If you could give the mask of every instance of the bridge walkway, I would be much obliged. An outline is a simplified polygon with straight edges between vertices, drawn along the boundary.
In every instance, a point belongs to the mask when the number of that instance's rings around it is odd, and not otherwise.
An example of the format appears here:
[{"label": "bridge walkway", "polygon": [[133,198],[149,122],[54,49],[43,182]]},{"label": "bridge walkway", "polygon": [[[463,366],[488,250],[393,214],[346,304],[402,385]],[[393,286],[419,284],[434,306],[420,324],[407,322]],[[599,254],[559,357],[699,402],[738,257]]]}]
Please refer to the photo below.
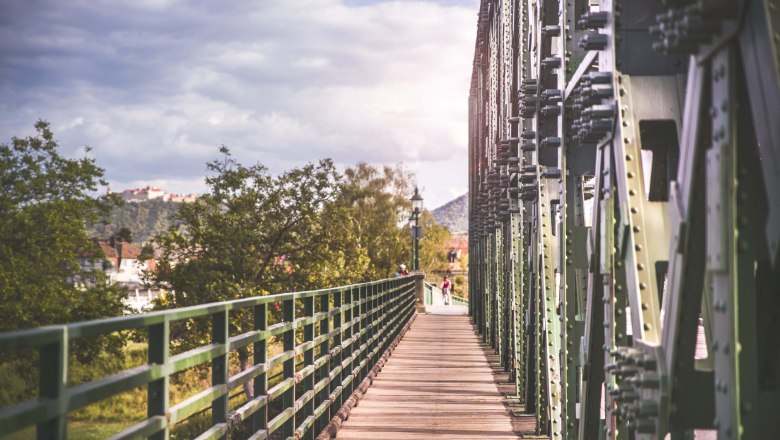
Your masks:
[{"label": "bridge walkway", "polygon": [[512,439],[521,438],[522,433],[533,433],[536,427],[533,415],[512,416],[511,412],[519,409],[507,406],[502,392],[509,392],[500,385],[489,360],[490,354],[477,336],[463,306],[428,305],[429,313],[419,315],[365,395],[338,432],[338,440],[387,438],[398,439],[438,438],[443,439]]}]

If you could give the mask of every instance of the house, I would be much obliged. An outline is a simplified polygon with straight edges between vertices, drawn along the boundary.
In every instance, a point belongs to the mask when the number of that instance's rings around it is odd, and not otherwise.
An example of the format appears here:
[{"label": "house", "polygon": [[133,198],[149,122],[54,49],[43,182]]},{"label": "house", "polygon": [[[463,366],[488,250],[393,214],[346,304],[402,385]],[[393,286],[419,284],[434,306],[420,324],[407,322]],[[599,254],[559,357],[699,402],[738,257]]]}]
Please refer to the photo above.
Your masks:
[{"label": "house", "polygon": [[98,240],[94,240],[99,249],[98,253],[92,250],[87,250],[83,251],[79,254],[78,261],[81,268],[86,271],[92,271],[96,270],[101,271],[107,271],[111,266],[111,261],[116,261],[116,250],[106,241]]},{"label": "house", "polygon": [[193,202],[197,199],[197,195],[193,193],[187,194],[177,194],[173,193],[171,194],[166,194],[163,198],[164,201],[168,201],[176,203],[186,203]]},{"label": "house", "polygon": [[148,309],[152,301],[161,294],[160,290],[144,289],[142,276],[144,271],[153,270],[156,264],[154,259],[140,260],[141,249],[133,244],[119,240],[115,241],[113,247],[109,241],[101,240],[95,240],[102,255],[98,255],[92,250],[84,251],[79,256],[79,263],[82,269],[89,271],[103,271],[107,276],[109,282],[118,284],[126,289],[128,293],[125,303],[135,310],[140,311]]},{"label": "house", "polygon": [[139,260],[141,250],[136,246],[131,243],[121,241],[117,241],[114,246],[115,254],[115,258],[112,262],[114,270],[114,281],[121,283],[141,283],[141,272],[147,269],[146,262]]},{"label": "house", "polygon": [[128,189],[121,192],[120,195],[124,201],[135,202],[142,201],[151,200],[165,197],[165,192],[161,189],[156,187],[148,186],[147,187],[138,189]]},{"label": "house", "polygon": [[449,263],[448,270],[453,272],[465,270],[468,259],[468,235],[453,235],[448,245],[448,261]]}]

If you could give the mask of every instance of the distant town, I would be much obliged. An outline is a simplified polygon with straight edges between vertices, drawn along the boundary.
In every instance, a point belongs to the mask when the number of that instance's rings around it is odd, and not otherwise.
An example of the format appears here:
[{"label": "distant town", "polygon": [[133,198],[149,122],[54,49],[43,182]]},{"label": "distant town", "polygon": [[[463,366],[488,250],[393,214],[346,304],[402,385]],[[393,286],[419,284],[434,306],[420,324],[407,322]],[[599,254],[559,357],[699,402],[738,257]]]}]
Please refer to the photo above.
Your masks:
[{"label": "distant town", "polygon": [[157,187],[151,186],[147,186],[143,188],[126,189],[118,193],[122,199],[128,202],[141,202],[151,200],[159,199],[163,201],[168,201],[178,203],[186,203],[195,201],[198,195],[194,193],[186,194],[167,193],[163,190]]}]

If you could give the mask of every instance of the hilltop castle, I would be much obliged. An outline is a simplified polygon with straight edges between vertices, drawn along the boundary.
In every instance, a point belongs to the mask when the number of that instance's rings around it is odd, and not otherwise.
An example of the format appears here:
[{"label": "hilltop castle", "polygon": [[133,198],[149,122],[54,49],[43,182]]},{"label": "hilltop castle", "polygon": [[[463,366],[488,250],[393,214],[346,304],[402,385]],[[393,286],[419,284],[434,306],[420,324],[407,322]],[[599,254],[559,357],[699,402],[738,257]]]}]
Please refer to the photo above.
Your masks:
[{"label": "hilltop castle", "polygon": [[127,202],[139,202],[158,199],[165,201],[169,201],[178,203],[187,202],[192,202],[197,198],[197,194],[192,193],[188,194],[181,194],[167,193],[163,190],[159,188],[151,186],[146,186],[145,188],[135,189],[127,189],[118,194]]}]

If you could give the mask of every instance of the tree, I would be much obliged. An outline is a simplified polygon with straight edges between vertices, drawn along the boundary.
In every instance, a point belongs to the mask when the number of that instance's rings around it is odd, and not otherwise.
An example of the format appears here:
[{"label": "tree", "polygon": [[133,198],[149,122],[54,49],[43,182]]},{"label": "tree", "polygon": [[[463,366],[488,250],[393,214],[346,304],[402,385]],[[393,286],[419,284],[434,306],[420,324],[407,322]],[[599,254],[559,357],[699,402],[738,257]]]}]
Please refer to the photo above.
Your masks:
[{"label": "tree", "polygon": [[[35,124],[36,135],[25,138],[13,138],[10,145],[0,144],[0,317],[0,332],[53,324],[122,315],[124,308],[122,300],[124,291],[107,283],[101,272],[82,268],[79,262],[79,255],[91,255],[93,262],[102,259],[100,249],[87,235],[84,225],[102,219],[118,201],[114,196],[94,196],[100,186],[104,186],[103,171],[92,158],[66,159],[59,155],[57,144],[47,122],[39,121]],[[96,344],[86,345],[77,353],[86,358],[107,347]],[[115,340],[103,339],[107,343]]]},{"label": "tree", "polygon": [[448,247],[451,237],[449,229],[442,225],[438,224],[432,214],[428,210],[424,210],[421,215],[419,220],[424,230],[424,235],[420,240],[420,265],[423,271],[429,274],[433,274],[436,271],[446,270],[448,266],[447,254],[449,249]]},{"label": "tree", "polygon": [[354,167],[346,170],[343,186],[333,207],[342,211],[343,220],[340,227],[348,237],[340,240],[352,250],[345,264],[353,267],[356,272],[354,282],[374,280],[389,277],[399,264],[410,261],[411,249],[409,235],[400,226],[406,221],[411,206],[409,199],[412,189],[413,176],[399,165],[393,168],[386,166],[380,169],[364,163],[359,163]]},{"label": "tree", "polygon": [[127,227],[121,227],[113,234],[109,238],[109,242],[111,246],[115,246],[117,241],[121,242],[132,243],[132,231]]},{"label": "tree", "polygon": [[[161,253],[156,270],[148,275],[148,283],[177,292],[159,303],[158,307],[171,308],[262,295],[272,292],[318,288],[331,282],[319,263],[328,252],[328,228],[321,220],[325,206],[334,200],[339,178],[331,161],[324,160],[287,171],[278,176],[272,176],[263,165],[244,166],[234,159],[224,145],[220,150],[223,159],[206,164],[210,174],[206,179],[209,191],[194,202],[182,205],[174,218],[175,224],[153,240]],[[192,322],[172,330],[172,337],[178,340],[180,349],[185,350],[207,343],[209,325],[205,322]],[[248,331],[251,327],[251,316],[238,313],[230,320],[231,332]],[[237,351],[242,370],[248,366],[249,353],[247,347]],[[251,395],[251,382],[246,391]]]},{"label": "tree", "polygon": [[[409,242],[399,223],[408,209],[408,197],[411,191],[409,175],[399,167],[379,170],[363,163],[347,170],[341,177],[330,160],[324,160],[272,176],[263,165],[244,166],[235,160],[226,147],[221,147],[222,158],[208,164],[207,192],[194,202],[182,205],[174,217],[174,225],[153,240],[160,256],[156,270],[147,275],[147,283],[177,292],[157,303],[157,308],[172,308],[281,292],[316,289],[388,277],[396,265],[409,256]],[[171,336],[177,340],[177,350],[187,350],[208,343],[210,323],[203,321],[176,323]],[[236,313],[231,315],[230,330],[232,334],[251,330],[252,321],[249,314]],[[239,367],[243,370],[249,366],[249,347],[238,350]],[[248,396],[252,396],[251,382],[244,385]]]}]

